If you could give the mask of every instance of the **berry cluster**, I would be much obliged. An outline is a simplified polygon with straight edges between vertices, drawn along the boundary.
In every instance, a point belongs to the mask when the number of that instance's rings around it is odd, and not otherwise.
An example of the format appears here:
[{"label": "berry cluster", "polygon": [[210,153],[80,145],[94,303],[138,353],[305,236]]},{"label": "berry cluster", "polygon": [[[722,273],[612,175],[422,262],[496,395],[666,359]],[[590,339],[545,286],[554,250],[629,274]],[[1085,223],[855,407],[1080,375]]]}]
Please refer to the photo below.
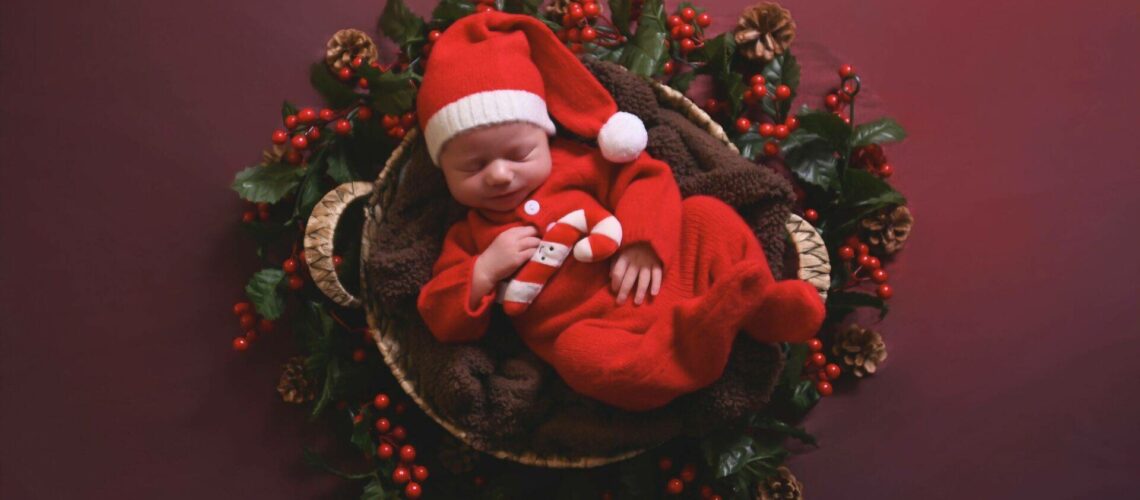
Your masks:
[{"label": "berry cluster", "polygon": [[851,124],[851,117],[841,109],[846,105],[853,107],[853,103],[855,96],[859,90],[859,82],[855,68],[849,64],[843,64],[837,71],[841,81],[840,86],[831,90],[824,98],[824,104],[826,108],[844,120],[847,124]]},{"label": "berry cluster", "polygon": [[404,138],[408,130],[410,130],[415,126],[417,118],[415,112],[408,112],[398,116],[386,114],[381,117],[381,123],[389,136],[399,140]]},{"label": "berry cluster", "polygon": [[[664,491],[670,495],[680,495],[685,491],[686,487],[695,482],[698,476],[697,466],[693,463],[687,463],[677,470],[673,459],[667,456],[661,456],[658,461],[658,466],[659,470],[671,476],[666,482],[664,486]],[[699,487],[700,497],[705,500],[720,500],[721,496],[715,493],[712,487],[706,484]]]},{"label": "berry cluster", "polygon": [[304,153],[313,149],[326,132],[342,136],[348,136],[353,131],[353,121],[363,122],[371,119],[373,113],[370,107],[361,106],[342,110],[303,108],[296,113],[285,116],[283,122],[285,128],[274,131],[270,140],[275,146],[286,147],[283,158],[289,164],[298,165],[302,163]]},{"label": "berry cluster", "polygon": [[848,287],[854,287],[865,281],[870,281],[876,284],[876,294],[880,299],[887,300],[893,296],[893,289],[887,282],[890,276],[882,267],[882,263],[878,258],[870,255],[870,247],[855,236],[850,236],[837,251],[838,255],[848,268],[849,272],[849,282]]},{"label": "berry cluster", "polygon": [[[365,403],[353,417],[353,425],[363,425],[366,419],[371,421],[379,443],[376,449],[376,457],[381,460],[391,460],[395,457],[398,461],[392,473],[392,480],[397,485],[403,485],[405,496],[410,499],[419,498],[423,493],[423,484],[429,476],[426,466],[415,464],[417,453],[415,447],[406,443],[408,436],[404,426],[392,424],[394,420],[406,413],[407,404],[403,402],[394,403],[386,393],[379,393],[369,402]],[[371,420],[374,413],[376,418]]]},{"label": "berry cluster", "polygon": [[242,220],[243,223],[251,223],[259,220],[263,222],[267,221],[272,217],[270,204],[262,202],[258,203],[247,202],[246,206],[246,210],[243,211]]},{"label": "berry cluster", "polygon": [[[683,61],[687,59],[688,54],[704,45],[704,29],[709,27],[712,23],[712,18],[707,12],[699,11],[690,6],[683,4],[676,12],[667,18],[667,26],[669,30],[673,58]],[[677,69],[673,60],[667,60],[662,69],[663,75],[672,75]]]},{"label": "berry cluster", "polygon": [[838,364],[829,362],[826,356],[823,352],[823,342],[818,338],[812,338],[807,343],[810,353],[804,364],[805,372],[805,376],[816,381],[816,388],[820,395],[825,397],[832,395],[834,389],[830,381],[838,379],[842,373],[842,369]]},{"label": "berry cluster", "polygon": [[582,0],[571,2],[567,5],[560,21],[561,28],[555,32],[561,42],[567,43],[571,51],[575,53],[580,53],[586,50],[586,44],[596,44],[609,47],[625,42],[625,37],[617,33],[610,21],[602,16],[602,9],[596,0]]},{"label": "berry cluster", "polygon": [[250,345],[261,335],[272,333],[275,329],[275,322],[266,318],[258,318],[250,302],[243,301],[234,304],[233,309],[234,315],[238,317],[240,327],[244,334],[236,337],[232,340],[232,348],[237,351],[241,352],[247,350]]},{"label": "berry cluster", "polygon": [[890,177],[893,173],[893,166],[888,161],[882,147],[878,144],[871,144],[857,149],[853,152],[851,163],[853,167],[866,170],[880,177],[885,178]]}]

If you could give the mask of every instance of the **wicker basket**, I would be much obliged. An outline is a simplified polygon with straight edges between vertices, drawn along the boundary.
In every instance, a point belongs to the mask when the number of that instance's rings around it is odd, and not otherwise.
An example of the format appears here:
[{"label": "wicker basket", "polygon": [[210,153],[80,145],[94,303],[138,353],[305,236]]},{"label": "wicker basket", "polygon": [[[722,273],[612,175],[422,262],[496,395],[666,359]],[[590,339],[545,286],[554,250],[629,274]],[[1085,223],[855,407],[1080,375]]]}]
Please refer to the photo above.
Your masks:
[{"label": "wicker basket", "polygon": [[[375,224],[392,198],[400,171],[419,136],[416,130],[411,130],[393,153],[374,182],[356,182],[343,184],[325,195],[315,207],[308,222],[304,242],[305,254],[314,283],[331,299],[344,307],[365,307],[371,333],[383,358],[406,393],[434,420],[463,442],[474,445],[467,432],[441,417],[424,399],[415,382],[406,375],[406,359],[396,335],[391,332],[398,326],[381,312],[368,307],[367,302],[347,291],[337,277],[333,263],[333,236],[340,216],[352,202],[366,196],[372,196],[366,208],[361,256],[369,255]],[[791,214],[786,225],[798,257],[798,277],[812,284],[825,299],[830,282],[830,264],[826,248],[817,231],[799,216]],[[569,457],[531,453],[520,453],[491,449],[480,449],[492,456],[529,465],[557,468],[582,468],[599,466],[635,456],[645,450],[635,450],[607,456]],[[735,147],[718,124],[690,100],[672,88],[652,82],[659,103],[682,113],[691,121],[735,151]]]}]

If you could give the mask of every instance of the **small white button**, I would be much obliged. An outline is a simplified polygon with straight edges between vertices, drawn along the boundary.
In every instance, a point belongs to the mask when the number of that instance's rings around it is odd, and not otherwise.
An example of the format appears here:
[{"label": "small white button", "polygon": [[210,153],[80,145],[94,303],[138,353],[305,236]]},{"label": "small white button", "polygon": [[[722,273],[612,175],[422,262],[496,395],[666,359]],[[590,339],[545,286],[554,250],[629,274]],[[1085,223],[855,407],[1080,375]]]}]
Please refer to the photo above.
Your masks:
[{"label": "small white button", "polygon": [[525,202],[524,206],[524,210],[526,214],[530,215],[534,215],[538,213],[540,209],[540,205],[537,201],[532,199]]}]

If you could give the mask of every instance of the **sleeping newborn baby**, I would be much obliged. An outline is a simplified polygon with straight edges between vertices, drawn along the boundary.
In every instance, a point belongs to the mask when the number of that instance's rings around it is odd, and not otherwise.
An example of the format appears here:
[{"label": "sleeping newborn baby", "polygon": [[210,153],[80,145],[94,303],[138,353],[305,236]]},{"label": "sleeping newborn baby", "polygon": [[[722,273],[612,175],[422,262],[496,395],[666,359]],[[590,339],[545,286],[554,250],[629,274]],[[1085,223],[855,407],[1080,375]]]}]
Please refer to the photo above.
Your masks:
[{"label": "sleeping newborn baby", "polygon": [[[485,334],[494,304],[501,303],[526,345],[554,368],[573,390],[625,410],[649,410],[712,383],[723,373],[735,336],[742,331],[761,342],[804,342],[817,331],[824,317],[823,303],[813,287],[799,280],[775,281],[755,236],[732,208],[713,197],[695,196],[682,200],[669,166],[645,154],[646,130],[635,116],[618,111],[610,95],[540,21],[529,17],[491,12],[458,20],[435,44],[416,103],[431,158],[442,170],[452,197],[469,208],[467,217],[449,228],[431,280],[421,289],[417,306],[431,333],[444,342],[472,341]],[[551,114],[572,135],[597,139],[598,147],[555,136]]]}]

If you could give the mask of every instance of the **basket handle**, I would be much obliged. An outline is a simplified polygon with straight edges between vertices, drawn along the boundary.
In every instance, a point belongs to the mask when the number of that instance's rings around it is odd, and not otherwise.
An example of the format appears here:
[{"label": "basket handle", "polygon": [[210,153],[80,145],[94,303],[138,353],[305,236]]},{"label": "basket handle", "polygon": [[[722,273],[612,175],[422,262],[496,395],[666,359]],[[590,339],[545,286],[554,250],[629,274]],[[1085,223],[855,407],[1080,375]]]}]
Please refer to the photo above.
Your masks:
[{"label": "basket handle", "polygon": [[324,195],[314,207],[306,226],[304,241],[304,255],[312,278],[317,287],[334,302],[345,307],[356,308],[361,306],[363,301],[346,290],[337,275],[333,257],[335,231],[342,213],[353,201],[371,194],[373,190],[373,183],[359,181],[342,184]]},{"label": "basket handle", "polygon": [[809,223],[801,217],[795,214],[789,214],[786,227],[791,236],[792,242],[799,256],[799,268],[796,276],[802,280],[806,281],[815,287],[822,298],[826,301],[831,279],[831,268],[829,256],[826,246],[817,230]]}]

